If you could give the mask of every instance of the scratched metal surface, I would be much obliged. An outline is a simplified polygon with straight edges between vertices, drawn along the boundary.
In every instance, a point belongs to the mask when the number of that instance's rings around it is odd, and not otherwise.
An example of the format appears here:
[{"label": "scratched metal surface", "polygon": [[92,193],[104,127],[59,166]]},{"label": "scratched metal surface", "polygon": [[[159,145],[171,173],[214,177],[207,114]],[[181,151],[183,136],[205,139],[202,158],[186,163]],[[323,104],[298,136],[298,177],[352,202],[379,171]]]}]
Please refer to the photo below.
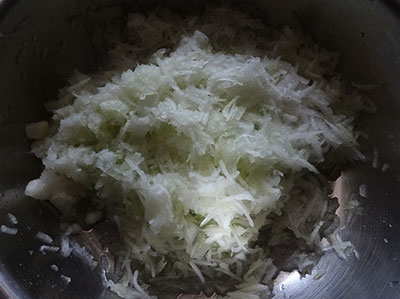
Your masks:
[{"label": "scratched metal surface", "polygon": [[[109,298],[113,296],[104,289],[99,273],[75,257],[64,259],[55,255],[43,255],[36,253],[41,243],[33,237],[39,229],[56,238],[59,233],[59,219],[45,208],[39,218],[38,203],[24,197],[23,192],[25,184],[40,173],[40,163],[29,153],[29,144],[24,135],[24,124],[46,118],[42,103],[55,96],[73,70],[91,71],[104,58],[105,50],[102,38],[93,39],[93,35],[101,37],[104,26],[111,19],[118,20],[123,15],[127,5],[132,9],[141,1],[91,1],[89,6],[87,1],[36,0],[10,1],[0,0],[0,224],[7,224],[6,213],[10,211],[20,218],[17,236],[0,235],[0,298]],[[375,146],[379,152],[378,168],[373,168],[370,162],[355,165],[344,172],[341,183],[336,189],[344,201],[353,194],[358,194],[359,184],[366,184],[368,197],[361,200],[363,211],[346,220],[342,238],[352,240],[359,253],[359,258],[351,257],[346,261],[340,259],[334,254],[326,254],[316,268],[325,273],[318,281],[311,276],[301,279],[293,274],[275,288],[277,298],[400,298],[400,176],[399,172],[400,126],[400,21],[400,7],[398,1],[358,0],[301,0],[295,1],[260,0],[256,2],[270,25],[301,24],[305,31],[327,47],[341,52],[340,70],[351,83],[380,83],[384,88],[367,93],[378,107],[377,113],[363,117],[360,125],[370,137],[362,144],[363,151],[370,159]],[[99,11],[99,5],[114,5],[105,18]],[[176,8],[188,5],[188,1],[163,1]],[[66,286],[60,278],[61,274],[72,277],[72,282]],[[95,228],[91,233],[91,240],[100,238]],[[49,269],[51,264],[59,265],[59,273]],[[391,167],[384,172],[380,169],[387,162]],[[157,1],[147,1],[146,6],[154,6]]]}]

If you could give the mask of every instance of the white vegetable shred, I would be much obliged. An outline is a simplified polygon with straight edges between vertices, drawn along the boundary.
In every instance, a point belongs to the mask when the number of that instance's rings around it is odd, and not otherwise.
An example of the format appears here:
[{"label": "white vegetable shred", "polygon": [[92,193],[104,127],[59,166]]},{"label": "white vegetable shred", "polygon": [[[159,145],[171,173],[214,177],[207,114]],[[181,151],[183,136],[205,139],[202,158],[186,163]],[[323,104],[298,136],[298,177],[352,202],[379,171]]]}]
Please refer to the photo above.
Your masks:
[{"label": "white vegetable shred", "polygon": [[12,228],[5,225],[1,225],[0,228],[0,233],[2,233],[12,235],[16,235],[18,233],[18,229],[16,228]]},{"label": "white vegetable shred", "polygon": [[18,223],[17,217],[14,214],[8,213],[7,216],[9,222],[13,225],[17,225]]},{"label": "white vegetable shred", "polygon": [[60,248],[56,246],[55,246],[44,245],[40,246],[39,250],[42,254],[53,253],[58,252]]},{"label": "white vegetable shred", "polygon": [[71,282],[72,281],[71,277],[65,276],[66,275],[61,275],[60,277],[62,281],[63,281],[65,285],[69,285]]},{"label": "white vegetable shred", "polygon": [[59,267],[55,264],[51,264],[53,265],[50,265],[50,267],[53,271],[58,272],[59,271]]},{"label": "white vegetable shred", "polygon": [[43,242],[44,243],[49,245],[50,244],[53,242],[53,239],[48,235],[40,231],[35,235],[35,238]]}]

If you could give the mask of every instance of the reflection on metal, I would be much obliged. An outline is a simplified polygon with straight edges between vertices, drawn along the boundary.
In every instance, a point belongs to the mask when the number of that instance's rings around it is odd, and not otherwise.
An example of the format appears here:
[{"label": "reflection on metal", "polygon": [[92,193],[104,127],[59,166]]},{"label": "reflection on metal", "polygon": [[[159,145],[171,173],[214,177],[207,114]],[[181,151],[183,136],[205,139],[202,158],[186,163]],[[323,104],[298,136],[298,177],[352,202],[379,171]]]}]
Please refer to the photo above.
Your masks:
[{"label": "reflection on metal", "polygon": [[11,282],[7,276],[7,273],[0,271],[0,298],[22,298],[23,294],[17,292],[18,288]]},{"label": "reflection on metal", "polygon": [[[337,180],[331,183],[332,194],[329,196],[332,198],[337,198],[339,206],[336,212],[340,220],[340,226],[344,227],[349,224],[352,217],[360,210],[358,209],[359,203],[360,195],[354,187],[352,180],[348,176],[347,172],[343,172],[337,179]],[[359,185],[363,186],[364,184]]]},{"label": "reflection on metal", "polygon": [[348,196],[348,192],[346,189],[345,179],[342,172],[342,174],[335,180],[337,181],[332,182],[331,186],[332,192],[331,197],[333,198],[337,198],[339,203],[339,206],[336,212],[336,213],[340,219],[340,224],[344,226],[345,217],[345,213],[343,208],[345,201],[349,198]]},{"label": "reflection on metal", "polygon": [[297,270],[293,270],[295,271],[289,272],[281,271],[277,277],[274,281],[274,288],[278,288],[281,291],[285,290],[286,288],[299,282],[300,282],[301,278],[300,274]]}]

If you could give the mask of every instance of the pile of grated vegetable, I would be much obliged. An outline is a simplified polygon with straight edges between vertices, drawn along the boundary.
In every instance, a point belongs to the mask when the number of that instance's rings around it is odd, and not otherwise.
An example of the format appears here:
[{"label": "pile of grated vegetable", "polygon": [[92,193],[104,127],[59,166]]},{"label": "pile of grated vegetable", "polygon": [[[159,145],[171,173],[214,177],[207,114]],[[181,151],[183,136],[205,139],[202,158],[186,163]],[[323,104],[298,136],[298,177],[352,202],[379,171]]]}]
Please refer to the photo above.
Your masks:
[{"label": "pile of grated vegetable", "polygon": [[357,148],[357,133],[353,128],[353,120],[364,107],[364,100],[353,92],[347,92],[342,81],[334,72],[338,55],[324,50],[300,33],[286,27],[281,32],[267,27],[259,20],[227,8],[215,7],[196,17],[181,17],[161,8],[148,15],[130,14],[125,37],[110,54],[110,70],[91,75],[76,74],[70,85],[61,91],[58,99],[46,105],[52,116],[51,122],[42,121],[28,125],[26,129],[28,137],[35,139],[31,151],[43,161],[44,169],[40,177],[26,185],[26,195],[43,200],[49,200],[65,214],[73,214],[76,202],[84,198],[91,198],[98,209],[103,209],[118,226],[125,248],[121,254],[124,274],[119,282],[106,280],[107,285],[123,298],[153,298],[151,288],[146,283],[152,277],[179,278],[196,277],[203,283],[220,279],[233,281],[226,298],[269,298],[272,282],[280,270],[272,257],[274,249],[290,245],[295,248],[288,257],[302,273],[310,270],[326,248],[334,248],[342,257],[350,243],[341,241],[336,232],[336,216],[337,200],[329,197],[328,181],[320,172],[347,161],[364,158]]}]

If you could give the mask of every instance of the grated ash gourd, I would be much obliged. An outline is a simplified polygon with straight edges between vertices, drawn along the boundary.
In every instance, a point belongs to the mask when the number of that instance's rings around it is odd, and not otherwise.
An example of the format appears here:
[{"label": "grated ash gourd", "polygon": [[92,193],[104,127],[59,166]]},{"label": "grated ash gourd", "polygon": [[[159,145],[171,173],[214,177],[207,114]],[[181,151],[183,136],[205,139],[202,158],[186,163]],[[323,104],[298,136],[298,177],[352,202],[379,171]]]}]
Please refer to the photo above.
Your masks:
[{"label": "grated ash gourd", "polygon": [[[263,40],[271,50],[263,54],[251,44],[247,35],[239,36],[239,43],[222,52],[220,40],[211,35],[211,40],[200,31],[184,36],[175,50],[158,50],[147,62],[131,68],[135,60],[125,54],[128,45],[123,45],[113,51],[117,57],[115,71],[89,77],[78,73],[73,84],[65,89],[58,100],[47,105],[54,117],[50,126],[44,122],[29,125],[27,135],[38,140],[32,145],[32,152],[43,161],[45,168],[40,178],[32,181],[26,186],[26,194],[37,199],[48,199],[66,214],[72,213],[76,200],[96,194],[99,208],[105,207],[118,225],[120,233],[126,244],[124,264],[125,274],[119,283],[107,281],[108,286],[124,298],[149,298],[146,285],[138,283],[139,272],[132,265],[139,267],[144,276],[198,276],[201,281],[220,275],[228,276],[237,283],[237,291],[228,293],[227,298],[265,298],[269,296],[271,281],[277,270],[273,264],[268,249],[255,246],[261,227],[274,227],[271,245],[286,242],[285,229],[291,230],[297,239],[304,239],[313,250],[322,249],[320,234],[334,221],[334,210],[327,195],[326,183],[319,182],[318,168],[326,163],[334,163],[332,150],[341,158],[363,158],[357,149],[357,134],[353,131],[352,118],[364,107],[360,96],[345,93],[340,80],[334,77],[329,82],[323,77],[327,69],[334,70],[336,55],[311,46],[298,53],[300,45],[315,45],[286,27],[282,35],[275,41]],[[208,29],[198,23],[205,20],[218,22],[218,9],[195,21],[179,20],[201,29]],[[250,28],[260,28],[259,22],[232,11],[232,16]],[[154,19],[135,16],[130,25],[138,30],[146,22],[151,26]],[[160,47],[156,40],[148,42],[147,49]],[[234,32],[230,23],[220,32]],[[169,42],[173,43],[181,29],[170,36]],[[170,25],[159,20],[163,31]],[[337,245],[342,252],[349,244]]]}]

